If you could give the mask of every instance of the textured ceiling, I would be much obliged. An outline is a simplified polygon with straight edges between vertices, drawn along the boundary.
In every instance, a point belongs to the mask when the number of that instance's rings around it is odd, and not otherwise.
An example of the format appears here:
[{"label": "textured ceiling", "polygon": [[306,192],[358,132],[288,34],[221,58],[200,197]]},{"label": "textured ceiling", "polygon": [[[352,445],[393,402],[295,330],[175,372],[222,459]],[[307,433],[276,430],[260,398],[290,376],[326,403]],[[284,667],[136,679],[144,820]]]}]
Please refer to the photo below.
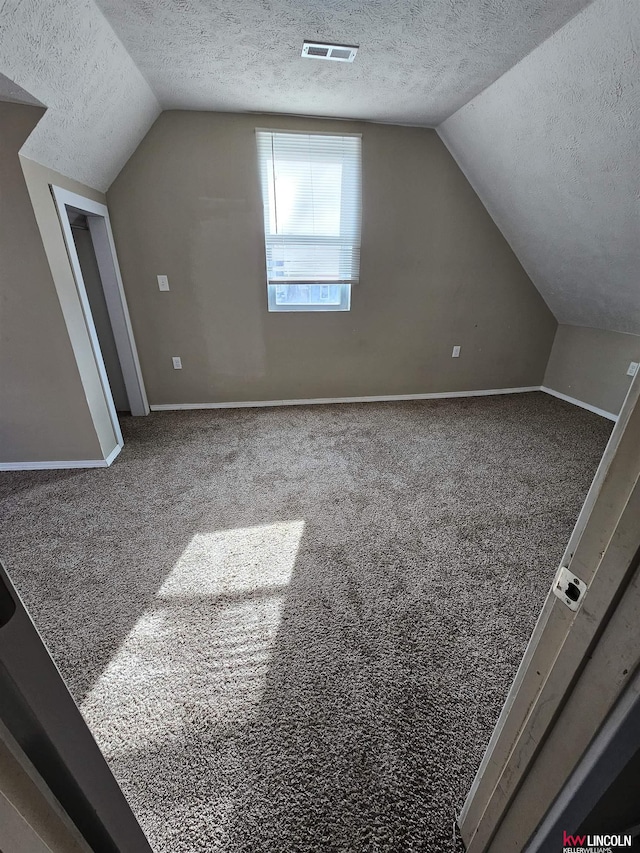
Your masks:
[{"label": "textured ceiling", "polygon": [[39,106],[43,106],[39,101],[11,80],[0,73],[0,101],[18,103]]},{"label": "textured ceiling", "polygon": [[92,0],[4,0],[0,5],[0,71],[6,80],[17,85],[48,108],[21,151],[25,156],[99,190],[105,190],[127,160],[159,113],[157,100],[140,72]]},{"label": "textured ceiling", "polygon": [[[26,156],[100,190],[106,190],[163,107],[321,115],[438,126],[442,136],[560,322],[640,333],[640,78],[638,71],[640,6],[636,0],[454,0],[212,0],[96,0],[11,0],[0,0],[0,98],[42,102],[48,109],[21,150]],[[300,59],[303,38],[360,44],[361,49],[354,65]]]},{"label": "textured ceiling", "polygon": [[[263,111],[354,118],[434,126],[481,91],[587,4],[587,0],[357,0],[182,0],[96,0],[165,108],[237,111]],[[361,45],[354,65],[300,59],[304,39]]]},{"label": "textured ceiling", "polygon": [[440,133],[559,322],[640,334],[640,4],[635,0],[598,0],[439,128]]}]

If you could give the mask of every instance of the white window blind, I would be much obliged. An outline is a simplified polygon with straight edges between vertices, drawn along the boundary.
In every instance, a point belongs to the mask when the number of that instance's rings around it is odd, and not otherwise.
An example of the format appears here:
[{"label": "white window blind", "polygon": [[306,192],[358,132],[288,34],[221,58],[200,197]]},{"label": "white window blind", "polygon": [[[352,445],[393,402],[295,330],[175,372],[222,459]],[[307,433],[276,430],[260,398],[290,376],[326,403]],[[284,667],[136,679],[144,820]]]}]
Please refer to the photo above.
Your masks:
[{"label": "white window blind", "polygon": [[349,285],[358,281],[360,260],[361,204],[361,138],[355,135],[342,136],[257,130],[257,144],[263,197],[267,276],[268,284],[282,291],[289,286],[308,285],[324,285],[327,295],[319,289],[317,297],[308,298],[331,302],[339,288],[327,289],[326,285]]}]

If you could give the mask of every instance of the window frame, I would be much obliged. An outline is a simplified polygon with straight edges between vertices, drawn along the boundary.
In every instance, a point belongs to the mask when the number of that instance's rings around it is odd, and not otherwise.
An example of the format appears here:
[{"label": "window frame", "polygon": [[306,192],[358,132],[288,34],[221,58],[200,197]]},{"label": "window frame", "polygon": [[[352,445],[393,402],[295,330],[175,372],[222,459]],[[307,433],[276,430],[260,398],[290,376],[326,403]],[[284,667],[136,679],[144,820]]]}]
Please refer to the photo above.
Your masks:
[{"label": "window frame", "polygon": [[[328,280],[320,277],[316,280],[309,279],[296,282],[278,281],[269,278],[269,266],[267,246],[270,235],[267,234],[267,222],[266,211],[270,196],[269,177],[263,170],[267,163],[260,158],[259,133],[320,137],[324,136],[336,138],[349,137],[359,140],[357,168],[343,176],[343,183],[355,183],[357,202],[359,211],[357,223],[358,239],[352,246],[357,249],[359,255],[361,248],[362,222],[362,134],[327,131],[294,130],[279,128],[255,127],[257,151],[258,178],[261,189],[262,209],[262,229],[264,244],[265,272],[268,311],[273,313],[340,312],[347,312],[351,310],[351,295],[352,285],[359,281],[360,258],[358,256],[357,275],[350,280],[339,278]],[[340,299],[338,303],[299,303],[277,304],[277,287],[290,287],[296,285],[328,285],[340,287]],[[341,196],[340,220],[346,215]],[[322,237],[318,237],[318,242],[322,242]],[[287,235],[281,235],[285,240]]]}]

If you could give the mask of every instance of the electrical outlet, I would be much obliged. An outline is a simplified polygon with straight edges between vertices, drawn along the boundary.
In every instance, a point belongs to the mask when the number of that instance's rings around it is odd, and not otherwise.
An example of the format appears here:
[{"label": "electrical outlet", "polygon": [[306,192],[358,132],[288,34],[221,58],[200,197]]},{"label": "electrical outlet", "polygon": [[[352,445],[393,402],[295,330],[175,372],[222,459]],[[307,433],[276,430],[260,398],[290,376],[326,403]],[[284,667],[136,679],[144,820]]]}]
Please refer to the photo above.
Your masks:
[{"label": "electrical outlet", "polygon": [[177,370],[182,369],[182,365],[181,358],[179,357],[172,357],[173,368]]},{"label": "electrical outlet", "polygon": [[452,356],[452,358],[458,358],[460,355],[461,347],[457,345],[453,347]]},{"label": "electrical outlet", "polygon": [[639,367],[639,363],[635,362],[631,362],[627,371],[627,375],[631,376],[635,376],[637,372]]},{"label": "electrical outlet", "polygon": [[160,291],[169,291],[170,289],[169,287],[168,276],[164,275],[157,275],[157,279],[158,285]]}]

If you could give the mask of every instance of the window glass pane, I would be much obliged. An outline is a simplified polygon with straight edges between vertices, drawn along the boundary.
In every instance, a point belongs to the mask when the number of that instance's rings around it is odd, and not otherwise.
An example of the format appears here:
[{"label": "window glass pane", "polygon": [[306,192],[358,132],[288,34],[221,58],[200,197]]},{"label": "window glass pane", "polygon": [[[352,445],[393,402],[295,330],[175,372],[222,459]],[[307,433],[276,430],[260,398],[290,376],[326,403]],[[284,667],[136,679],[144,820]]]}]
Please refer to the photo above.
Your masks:
[{"label": "window glass pane", "polygon": [[350,311],[350,284],[306,284],[288,285],[268,284],[269,300],[269,311]]},{"label": "window glass pane", "polygon": [[294,304],[305,305],[339,305],[341,300],[341,285],[331,285],[308,284],[304,285],[299,285],[275,286],[276,294],[276,305],[290,305]]}]

